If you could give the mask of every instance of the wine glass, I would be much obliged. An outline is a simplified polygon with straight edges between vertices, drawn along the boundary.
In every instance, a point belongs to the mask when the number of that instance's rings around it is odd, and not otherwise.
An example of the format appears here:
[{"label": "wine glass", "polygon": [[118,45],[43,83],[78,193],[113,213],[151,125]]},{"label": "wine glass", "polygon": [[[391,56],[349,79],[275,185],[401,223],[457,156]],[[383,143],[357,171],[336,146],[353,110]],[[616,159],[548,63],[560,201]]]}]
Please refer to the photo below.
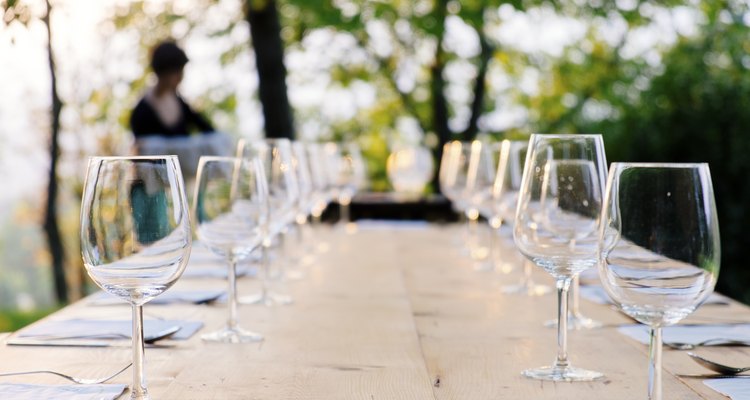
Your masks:
[{"label": "wine glass", "polygon": [[467,214],[470,219],[475,239],[470,250],[470,257],[475,263],[475,269],[479,271],[492,271],[495,267],[489,258],[492,254],[496,245],[493,238],[496,232],[492,229],[484,229],[490,236],[489,246],[482,242],[482,234],[480,230],[485,225],[479,226],[478,221],[479,217],[484,216],[491,225],[495,216],[492,193],[497,171],[498,161],[502,154],[503,142],[491,143],[483,143],[475,140],[472,144],[468,170],[465,196],[467,200],[469,210]]},{"label": "wine glass", "polygon": [[[292,163],[293,158],[290,140],[282,139],[266,139],[258,141],[249,141],[241,140],[238,144],[238,157],[251,159],[258,158],[264,169],[268,194],[268,223],[263,233],[262,256],[261,293],[244,297],[238,301],[242,304],[257,304],[269,306],[292,304],[292,299],[288,295],[269,291],[268,287],[270,283],[270,268],[271,248],[275,240],[283,241],[283,234],[287,227],[295,221],[299,194],[299,189]],[[283,277],[285,273],[281,270],[278,276]],[[282,268],[284,264],[279,263],[278,267]]]},{"label": "wine glass", "polygon": [[469,251],[472,246],[473,238],[468,215],[468,204],[465,197],[467,180],[471,154],[471,142],[452,141],[446,144],[444,148],[439,178],[442,193],[451,201],[452,207],[462,221],[465,221],[465,228],[463,232],[463,239],[459,245],[465,245]]},{"label": "wine glass", "polygon": [[90,157],[88,164],[83,193],[80,218],[80,235],[83,261],[88,275],[102,289],[130,303],[132,308],[133,383],[131,387],[131,399],[149,399],[144,371],[143,305],[171,287],[183,273],[191,250],[191,227],[180,167],[176,156],[150,156],[146,157]]},{"label": "wine glass", "polygon": [[601,135],[545,135],[535,134],[531,136],[519,195],[514,228],[514,240],[522,254],[549,273],[555,278],[558,294],[557,356],[554,365],[522,371],[525,376],[536,379],[559,381],[588,381],[603,377],[601,373],[573,367],[568,360],[567,341],[568,292],[572,279],[582,271],[595,265],[598,261],[597,238],[606,169],[605,154]]},{"label": "wine glass", "polygon": [[352,143],[339,144],[331,143],[327,143],[325,149],[328,169],[330,180],[334,185],[336,189],[336,195],[340,208],[340,221],[345,224],[351,223],[350,209],[351,201],[355,193],[366,185],[366,176],[365,165],[359,147]]},{"label": "wine glass", "polygon": [[324,145],[320,143],[307,143],[305,146],[307,158],[309,163],[310,176],[313,188],[312,197],[311,217],[313,222],[320,222],[322,214],[332,199],[331,183],[327,171]]},{"label": "wine glass", "polygon": [[677,323],[695,310],[712,292],[718,277],[720,262],[720,237],[710,172],[707,164],[613,163],[607,182],[605,199],[601,217],[599,259],[599,273],[606,292],[623,312],[650,328],[648,399],[656,400],[662,399],[661,372],[662,327]]},{"label": "wine glass", "polygon": [[240,328],[237,318],[236,266],[238,262],[248,257],[261,243],[268,221],[268,199],[263,169],[258,159],[249,159],[226,157],[202,156],[199,161],[193,208],[197,236],[205,246],[217,255],[225,259],[228,267],[228,318],[226,326],[220,330],[202,335],[203,340],[216,342],[233,343],[253,342],[263,340],[263,335]]},{"label": "wine glass", "polygon": [[309,229],[308,218],[315,204],[314,191],[314,187],[305,143],[297,141],[292,141],[292,167],[295,174],[299,193],[295,209],[295,223],[293,226],[297,242],[294,248],[294,252],[290,257],[293,263],[287,272],[287,278],[294,279],[298,279],[302,278],[304,274],[300,267],[305,256],[310,251],[304,247],[307,247],[309,241],[305,238],[309,236],[307,229]]},{"label": "wine glass", "polygon": [[[603,188],[596,183],[596,167],[591,161],[583,160],[554,160],[549,163],[545,178],[550,183],[543,188],[550,191],[557,191],[564,190],[566,186],[571,185],[571,179],[580,182],[590,181],[587,187],[596,192],[600,192]],[[548,227],[559,235],[567,238],[571,244],[575,244],[576,234],[592,231],[591,220],[578,218],[577,213],[561,212],[555,220],[555,224]],[[571,283],[569,295],[570,299],[570,307],[567,315],[569,328],[577,330],[602,327],[602,323],[587,317],[579,311],[579,300],[580,286],[579,275],[575,275]],[[557,210],[563,209],[567,210],[571,208],[570,203],[551,207]],[[546,321],[545,326],[553,327],[557,325],[557,320]],[[561,196],[548,196],[559,201]],[[543,193],[542,198],[546,198]]]},{"label": "wine glass", "polygon": [[[493,199],[495,203],[496,212],[502,222],[512,227],[514,222],[525,159],[528,147],[528,141],[513,140],[508,143],[507,157],[501,157],[498,163],[498,170],[493,188]],[[551,290],[549,286],[535,283],[532,276],[533,261],[524,258],[521,274],[521,279],[517,284],[504,286],[501,291],[510,294],[519,294],[534,297],[548,294]]]},{"label": "wine glass", "polygon": [[396,193],[400,194],[407,198],[418,198],[423,192],[425,187],[433,176],[433,168],[434,168],[432,155],[427,148],[415,145],[409,146],[399,146],[388,156],[386,168],[388,179]]}]

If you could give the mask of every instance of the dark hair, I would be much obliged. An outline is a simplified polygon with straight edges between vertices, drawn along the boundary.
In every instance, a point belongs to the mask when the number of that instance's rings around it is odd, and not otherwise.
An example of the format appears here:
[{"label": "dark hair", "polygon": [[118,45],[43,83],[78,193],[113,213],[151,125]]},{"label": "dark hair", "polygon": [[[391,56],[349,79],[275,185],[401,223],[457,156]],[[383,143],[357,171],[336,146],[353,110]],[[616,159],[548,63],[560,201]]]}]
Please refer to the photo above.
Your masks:
[{"label": "dark hair", "polygon": [[170,72],[178,71],[182,69],[188,61],[188,59],[184,51],[177,46],[174,42],[169,41],[165,41],[156,46],[152,51],[151,66],[157,76]]}]

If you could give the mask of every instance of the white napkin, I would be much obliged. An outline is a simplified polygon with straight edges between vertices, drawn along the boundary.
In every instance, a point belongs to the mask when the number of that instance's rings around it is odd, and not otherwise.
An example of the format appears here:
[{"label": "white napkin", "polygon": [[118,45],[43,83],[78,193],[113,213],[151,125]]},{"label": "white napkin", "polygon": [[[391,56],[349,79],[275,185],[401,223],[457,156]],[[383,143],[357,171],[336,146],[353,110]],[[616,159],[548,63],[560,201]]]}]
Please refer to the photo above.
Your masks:
[{"label": "white napkin", "polygon": [[0,383],[0,397],[4,400],[37,400],[41,399],[54,400],[113,400],[120,396],[128,386],[121,384],[78,385],[40,385],[22,384]]},{"label": "white napkin", "polygon": [[[603,287],[599,285],[580,285],[580,297],[598,304],[613,304]],[[729,303],[728,299],[724,296],[713,292],[703,304],[706,305],[712,304],[713,305],[728,305]]]},{"label": "white napkin", "polygon": [[746,378],[724,378],[720,379],[711,379],[702,381],[704,384],[714,390],[734,400],[746,400],[750,399],[750,379]]},{"label": "white napkin", "polygon": [[[72,336],[85,335],[89,339],[123,339],[123,335],[130,337],[132,330],[132,320],[101,320],[71,319],[58,321],[52,320],[43,322],[24,329],[18,332],[18,338],[32,338],[42,340],[46,337]],[[182,328],[172,336],[172,340],[185,340],[189,338],[203,326],[203,322],[195,321],[161,320],[144,320],[144,336],[154,335],[178,324]]]},{"label": "white napkin", "polygon": [[[181,278],[209,278],[226,279],[228,276],[228,267],[225,265],[189,265],[186,268]],[[248,276],[253,277],[257,275],[257,268],[253,265],[241,265],[243,264],[237,266],[236,272],[237,277]]]},{"label": "white napkin", "polygon": [[[750,341],[750,324],[708,324],[706,325],[680,325],[664,327],[662,331],[662,336],[663,342],[675,342],[696,344],[714,338],[718,338],[741,341]],[[625,325],[618,328],[619,332],[633,339],[648,345],[649,339],[648,327],[644,325]]]},{"label": "white napkin", "polygon": [[[183,290],[169,290],[151,300],[148,304],[163,304],[182,303],[201,304],[213,301],[220,297],[226,291],[222,290],[195,290],[191,291]],[[94,305],[125,305],[129,304],[118,297],[105,292],[101,291],[89,297],[88,303]]]},{"label": "white napkin", "polygon": [[359,230],[378,231],[400,231],[423,230],[428,228],[430,224],[426,221],[416,220],[356,220],[356,225]]}]

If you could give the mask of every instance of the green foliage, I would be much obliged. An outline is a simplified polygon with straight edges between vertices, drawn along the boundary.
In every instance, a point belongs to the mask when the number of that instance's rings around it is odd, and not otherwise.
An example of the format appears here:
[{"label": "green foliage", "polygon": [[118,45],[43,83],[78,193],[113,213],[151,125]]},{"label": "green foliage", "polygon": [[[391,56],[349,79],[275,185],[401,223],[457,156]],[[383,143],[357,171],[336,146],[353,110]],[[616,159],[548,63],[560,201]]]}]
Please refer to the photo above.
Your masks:
[{"label": "green foliage", "polygon": [[0,332],[8,332],[15,331],[44,317],[57,310],[55,309],[44,309],[40,310],[28,311],[6,310],[0,310]]},{"label": "green foliage", "polygon": [[[745,211],[750,201],[750,187],[747,183],[750,172],[747,156],[750,152],[750,137],[747,133],[750,119],[750,67],[749,46],[750,27],[742,21],[742,15],[748,12],[747,6],[737,2],[704,2],[701,6],[708,19],[697,37],[681,37],[675,45],[663,52],[661,64],[653,66],[640,59],[621,60],[615,50],[597,44],[581,63],[572,63],[568,58],[557,62],[546,79],[540,95],[522,98],[526,105],[539,110],[534,123],[536,128],[547,131],[600,132],[604,134],[609,161],[706,162],[711,168],[720,222],[722,242],[722,265],[718,290],[750,304],[750,272],[744,266],[750,240],[744,231],[750,223],[750,215]],[[586,112],[587,107],[597,108],[599,113]],[[576,100],[565,103],[563,99],[566,95]]]}]

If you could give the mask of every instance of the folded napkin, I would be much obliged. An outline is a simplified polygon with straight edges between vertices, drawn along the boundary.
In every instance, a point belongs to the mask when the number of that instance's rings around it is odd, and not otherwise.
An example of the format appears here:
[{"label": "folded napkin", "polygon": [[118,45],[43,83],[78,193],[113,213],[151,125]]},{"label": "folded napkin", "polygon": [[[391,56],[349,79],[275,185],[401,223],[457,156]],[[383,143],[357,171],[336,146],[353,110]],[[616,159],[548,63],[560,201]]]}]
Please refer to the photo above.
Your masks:
[{"label": "folded napkin", "polygon": [[[707,324],[705,325],[680,325],[664,327],[662,331],[662,338],[664,342],[697,344],[710,339],[723,339],[750,342],[750,324]],[[649,328],[643,325],[625,325],[618,328],[619,332],[636,340],[647,345],[649,341]]]},{"label": "folded napkin", "polygon": [[[183,290],[169,290],[151,300],[148,304],[161,304],[184,303],[201,304],[210,302],[215,300],[224,294],[225,290],[195,290],[191,291]],[[88,303],[92,305],[126,305],[129,304],[118,297],[105,292],[101,291],[88,298]]]},{"label": "folded napkin", "polygon": [[397,230],[401,231],[412,230],[423,230],[429,227],[429,223],[425,221],[411,220],[359,220],[355,222],[359,230],[380,231],[393,231]]},{"label": "folded napkin", "polygon": [[[580,297],[598,304],[612,304],[612,300],[611,300],[603,287],[599,285],[580,285]],[[729,300],[724,296],[713,292],[703,304],[722,305],[729,305]]]},{"label": "folded napkin", "polygon": [[[44,340],[46,338],[58,339],[64,336],[68,337],[83,336],[87,339],[121,339],[130,337],[132,330],[132,320],[100,320],[72,319],[58,321],[52,320],[43,322],[21,330],[16,334],[20,338]],[[201,321],[158,320],[144,320],[144,336],[152,336],[178,325],[182,328],[170,337],[174,340],[187,340],[204,325]]]},{"label": "folded napkin", "polygon": [[[183,273],[182,278],[209,278],[226,279],[228,276],[228,269],[226,265],[191,265],[189,264]],[[252,277],[257,275],[257,267],[253,265],[238,265],[236,271],[237,277],[248,276]]]},{"label": "folded napkin", "polygon": [[720,379],[711,379],[702,381],[704,384],[714,390],[734,400],[745,400],[750,399],[750,379],[746,378],[724,378]]},{"label": "folded napkin", "polygon": [[120,396],[128,386],[121,384],[76,385],[40,385],[22,384],[0,383],[0,397],[4,400],[37,400],[41,399],[54,400],[113,400]]}]

